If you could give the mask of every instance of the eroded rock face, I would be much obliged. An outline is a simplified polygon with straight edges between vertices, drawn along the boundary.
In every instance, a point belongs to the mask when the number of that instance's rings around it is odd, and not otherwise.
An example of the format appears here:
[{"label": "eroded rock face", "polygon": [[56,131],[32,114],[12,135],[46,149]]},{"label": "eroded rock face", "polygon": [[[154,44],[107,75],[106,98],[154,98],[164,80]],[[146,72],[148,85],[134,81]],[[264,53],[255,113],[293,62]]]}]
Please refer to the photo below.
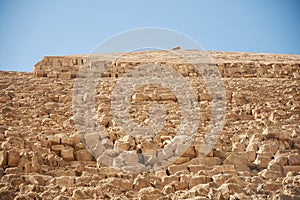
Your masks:
[{"label": "eroded rock face", "polygon": [[[98,121],[107,137],[101,141],[94,153],[101,156],[96,159],[88,150],[84,142],[94,147],[100,137],[97,133],[89,134],[83,142],[75,129],[72,107],[72,95],[76,73],[85,61],[86,56],[60,57],[46,57],[34,67],[34,73],[12,72],[0,72],[0,199],[208,199],[299,199],[300,189],[300,114],[300,80],[300,55],[283,55],[211,52],[220,71],[226,91],[226,101],[227,105],[226,122],[219,139],[209,154],[203,158],[199,151],[211,119],[211,98],[201,77],[193,68],[172,57],[164,51],[153,51],[149,52],[130,53],[114,64],[113,60],[118,54],[102,56],[104,61],[110,64],[97,88],[97,94],[95,98]],[[201,122],[194,140],[186,151],[169,165],[158,169],[158,165],[178,154],[178,148],[184,148],[184,144],[173,147],[160,153],[156,151],[170,145],[180,126],[180,108],[175,95],[169,89],[153,85],[148,85],[137,89],[131,98],[129,112],[131,117],[142,126],[150,125],[150,107],[154,104],[159,104],[165,107],[167,114],[165,126],[159,133],[152,137],[135,137],[125,134],[117,125],[111,113],[111,94],[118,78],[142,62],[163,62],[173,67],[192,83],[193,88],[198,97]],[[198,51],[184,51],[197,61]],[[116,168],[110,168],[104,164],[103,159]],[[149,168],[152,172],[137,173]],[[124,172],[116,170],[120,165]]]}]

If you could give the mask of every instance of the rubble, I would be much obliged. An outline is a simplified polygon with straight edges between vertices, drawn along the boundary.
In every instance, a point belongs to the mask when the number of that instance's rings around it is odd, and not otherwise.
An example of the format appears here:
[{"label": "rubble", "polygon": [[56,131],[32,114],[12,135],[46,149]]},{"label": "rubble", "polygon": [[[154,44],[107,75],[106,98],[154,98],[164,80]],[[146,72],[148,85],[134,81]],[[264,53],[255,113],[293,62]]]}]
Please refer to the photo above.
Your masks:
[{"label": "rubble", "polygon": [[[98,121],[103,131],[103,135],[93,132],[83,139],[81,132],[76,130],[72,107],[72,98],[75,80],[78,71],[89,56],[47,56],[34,66],[33,73],[0,71],[0,199],[152,199],[299,199],[300,191],[300,108],[299,89],[300,55],[283,55],[244,53],[210,52],[220,72],[226,91],[226,119],[224,127],[215,145],[207,155],[202,155],[201,148],[211,117],[211,109],[212,99],[201,76],[194,67],[164,51],[132,52],[115,61],[119,54],[102,54],[100,65],[109,65],[97,87],[95,101]],[[152,106],[158,104],[164,107],[167,114],[164,126],[158,133],[145,137],[129,135],[119,128],[111,112],[110,101],[117,79],[141,63],[160,63],[171,67],[181,73],[191,84],[198,98],[201,121],[192,142],[184,152],[179,151],[187,146],[185,142],[175,145],[173,140],[180,126],[181,114],[178,98],[169,89],[155,85],[146,85],[137,89],[131,97],[129,115],[142,128],[152,123],[150,118]],[[194,59],[196,64],[200,59],[200,51],[178,49],[176,52],[182,52]]]}]

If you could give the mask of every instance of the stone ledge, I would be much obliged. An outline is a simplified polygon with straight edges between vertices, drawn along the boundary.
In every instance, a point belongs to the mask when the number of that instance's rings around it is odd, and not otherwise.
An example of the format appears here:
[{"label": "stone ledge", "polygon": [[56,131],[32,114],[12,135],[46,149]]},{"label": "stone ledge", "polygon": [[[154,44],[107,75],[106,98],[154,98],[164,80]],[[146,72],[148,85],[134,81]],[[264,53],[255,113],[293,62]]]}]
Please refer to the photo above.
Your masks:
[{"label": "stone ledge", "polygon": [[[235,78],[247,78],[251,77],[256,78],[300,78],[300,55],[283,55],[269,54],[247,53],[204,52],[210,57],[207,62],[211,62],[217,66],[222,76],[222,77]],[[148,63],[161,63],[169,65],[186,77],[187,76],[196,77],[200,75],[191,64],[173,55],[171,51],[148,51],[144,52],[137,52],[124,54],[120,53],[116,54],[105,54],[97,55],[97,60],[101,60],[111,64],[103,76],[108,77],[119,77],[124,73],[128,71],[138,64]],[[77,55],[75,56],[46,56],[34,66],[33,72],[35,77],[43,77],[68,79],[75,78],[78,71],[87,61],[87,59],[96,57],[93,55]],[[202,51],[188,50],[179,50],[182,54],[191,57],[193,64],[198,63],[200,64],[204,61],[201,61]]]}]

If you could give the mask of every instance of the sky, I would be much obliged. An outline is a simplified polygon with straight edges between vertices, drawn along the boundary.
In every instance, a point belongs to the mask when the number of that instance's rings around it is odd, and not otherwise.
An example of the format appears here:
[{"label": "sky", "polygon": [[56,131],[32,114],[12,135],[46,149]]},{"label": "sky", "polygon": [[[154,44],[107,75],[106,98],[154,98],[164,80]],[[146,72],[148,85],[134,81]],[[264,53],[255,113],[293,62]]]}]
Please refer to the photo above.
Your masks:
[{"label": "sky", "polygon": [[0,0],[0,70],[13,71],[32,71],[34,65],[46,55],[61,55],[88,54],[99,44],[116,34],[138,28],[149,27],[165,28],[177,31],[191,37],[207,50],[242,52],[282,53],[287,54],[300,54],[300,1],[296,0],[190,0],[183,1],[175,0],[112,0],[108,1],[96,0],[9,0]]}]

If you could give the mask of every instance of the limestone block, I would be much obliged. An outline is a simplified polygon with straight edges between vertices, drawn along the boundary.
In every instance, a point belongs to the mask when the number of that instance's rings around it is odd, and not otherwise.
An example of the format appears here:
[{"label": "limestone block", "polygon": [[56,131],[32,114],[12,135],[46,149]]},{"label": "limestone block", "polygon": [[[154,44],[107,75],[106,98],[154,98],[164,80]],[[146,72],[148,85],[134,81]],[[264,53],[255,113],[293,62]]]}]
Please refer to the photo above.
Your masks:
[{"label": "limestone block", "polygon": [[43,139],[40,140],[41,146],[42,147],[48,147],[46,148],[50,147],[51,144],[50,141],[47,140],[43,138]]},{"label": "limestone block", "polygon": [[231,173],[236,172],[236,166],[234,165],[228,165],[224,164],[219,166],[214,166],[213,169],[213,173],[218,174],[233,174]]},{"label": "limestone block", "polygon": [[60,195],[56,197],[52,200],[65,200],[69,199],[69,197],[64,195]]},{"label": "limestone block", "polygon": [[73,138],[69,137],[65,135],[64,134],[61,138],[61,144],[64,145],[72,146],[73,144]]},{"label": "limestone block", "polygon": [[269,161],[268,169],[272,171],[276,171],[282,173],[282,166],[281,166],[274,162],[274,161],[273,159],[270,163]]},{"label": "limestone block", "polygon": [[78,188],[73,191],[72,197],[76,199],[87,199],[90,197],[85,193],[84,188],[80,187],[82,188]]},{"label": "limestone block", "polygon": [[168,161],[168,159],[171,159],[175,157],[171,157],[175,155],[174,154],[170,146],[171,145],[166,145],[163,150],[157,152],[157,158],[158,162],[163,163],[165,162],[166,164]]},{"label": "limestone block", "polygon": [[[142,153],[148,154],[152,154],[154,151],[155,153],[158,148],[159,150],[158,145],[158,144],[152,140],[142,140],[140,146],[140,147],[142,151]],[[165,156],[164,158],[166,158]]]},{"label": "limestone block", "polygon": [[292,172],[296,173],[300,172],[300,165],[296,165],[292,166],[283,166],[283,174],[286,175],[289,173],[287,172]]},{"label": "limestone block", "polygon": [[[180,156],[185,157],[187,157],[194,158],[196,155],[195,149],[191,146]],[[180,151],[181,147],[179,144],[175,151],[175,152],[178,156],[179,152],[177,151]],[[184,148],[184,145],[183,146]]]},{"label": "limestone block", "polygon": [[[280,133],[281,132],[277,129],[279,128],[273,127],[268,127],[264,129],[262,133],[262,135],[268,138],[276,138],[280,137],[278,138],[284,137],[284,134]],[[275,150],[277,146],[278,149],[277,144],[274,143],[278,142],[275,140],[273,141],[268,141],[272,143],[275,145],[274,148]],[[271,149],[267,147],[269,150]],[[273,144],[268,145],[270,146]]]},{"label": "limestone block", "polygon": [[115,145],[115,149],[119,151],[128,151],[131,147],[131,143],[129,142],[116,141]]},{"label": "limestone block", "polygon": [[183,171],[187,170],[187,166],[183,165],[170,165],[168,168],[168,172],[169,170],[170,174],[175,174],[176,172]]},{"label": "limestone block", "polygon": [[55,135],[49,135],[48,137],[47,135],[47,140],[51,142],[51,144],[55,145],[56,144],[60,144],[60,137],[59,137]]},{"label": "limestone block", "polygon": [[49,78],[57,78],[58,76],[58,74],[54,73],[48,73],[47,76]]},{"label": "limestone block", "polygon": [[135,93],[134,95],[133,93],[132,99],[134,102],[138,102],[147,100],[149,98],[147,96],[141,93]]},{"label": "limestone block", "polygon": [[151,186],[149,181],[147,180],[143,177],[139,177],[135,178],[135,179],[133,183],[133,187],[135,190],[139,190],[146,187],[150,187]]},{"label": "limestone block", "polygon": [[232,151],[237,152],[241,152],[245,151],[245,145],[241,143],[235,143],[234,145],[233,143]]},{"label": "limestone block", "polygon": [[124,163],[128,165],[123,167],[122,166],[121,170],[126,173],[141,173],[146,171],[147,170],[146,166],[140,163]]},{"label": "limestone block", "polygon": [[119,158],[121,157],[115,157],[117,158],[113,158],[112,166],[116,168],[121,168],[124,164],[123,159]]},{"label": "limestone block", "polygon": [[133,189],[133,180],[127,179],[118,178],[114,177],[116,178],[110,178],[106,179],[106,181],[115,187],[120,188],[122,188],[124,190],[129,190]]},{"label": "limestone block", "polygon": [[200,101],[210,101],[211,99],[211,97],[209,93],[201,93],[199,96]]},{"label": "limestone block", "polygon": [[263,189],[267,191],[275,191],[279,189],[280,189],[281,186],[282,185],[274,182],[267,181],[269,182],[264,183],[263,185]]},{"label": "limestone block", "polygon": [[84,146],[82,143],[77,143],[75,146],[75,150],[78,151],[86,148]]},{"label": "limestone block", "polygon": [[57,153],[60,153],[62,149],[63,150],[65,148],[64,145],[52,145],[51,148],[51,150]]},{"label": "limestone block", "polygon": [[233,183],[226,183],[224,184],[217,189],[222,193],[222,194],[225,199],[229,199],[229,197],[231,194],[240,193],[244,193],[243,189],[240,185]]},{"label": "limestone block", "polygon": [[240,153],[241,157],[246,158],[247,161],[250,162],[254,162],[256,158],[257,154],[256,155],[256,151],[244,151],[246,152],[242,152]]},{"label": "limestone block", "polygon": [[222,161],[221,162],[220,158],[214,157],[206,157],[200,158],[202,157],[197,157],[190,161],[190,164],[193,165],[202,165],[210,167],[218,165],[221,165]]},{"label": "limestone block", "polygon": [[271,157],[263,155],[258,155],[254,163],[257,164],[260,169],[265,169],[267,168],[270,161],[271,161]]},{"label": "limestone block", "polygon": [[225,183],[231,176],[232,178],[232,175],[228,174],[218,174],[214,175],[211,177],[213,181],[218,187]]},{"label": "limestone block", "polygon": [[81,161],[92,161],[93,159],[92,155],[87,151],[89,150],[84,149],[80,149],[82,150],[79,150],[75,152],[76,158],[76,160]]},{"label": "limestone block", "polygon": [[31,174],[33,175],[22,175],[22,179],[23,177],[27,183],[28,182],[34,185],[39,185],[43,186],[47,185],[52,178],[51,176],[45,175],[35,174]]},{"label": "limestone block", "polygon": [[106,150],[106,149],[103,144],[100,143],[99,142],[93,150],[95,150],[93,152],[93,156],[94,154],[95,158],[97,158],[103,154]]},{"label": "limestone block", "polygon": [[25,164],[30,162],[28,158],[23,155],[22,157],[21,155],[18,165],[18,167],[23,168],[25,167]]},{"label": "limestone block", "polygon": [[4,168],[5,165],[6,167],[7,163],[7,153],[4,149],[4,151],[0,151],[0,167],[3,168]]},{"label": "limestone block", "polygon": [[39,69],[40,70],[36,70],[34,73],[34,76],[37,77],[45,77],[46,75],[46,74],[43,70]]},{"label": "limestone block", "polygon": [[190,176],[186,175],[181,175],[180,177],[180,181],[178,182],[174,182],[174,185],[175,191],[184,190],[190,189],[189,188]]},{"label": "limestone block", "polygon": [[189,188],[191,188],[197,185],[201,184],[205,184],[211,181],[211,178],[208,176],[203,175],[199,175],[197,176],[193,176],[190,180],[189,184]]},{"label": "limestone block", "polygon": [[62,149],[61,152],[61,157],[65,160],[69,161],[73,161],[74,159],[74,152],[73,148],[68,148],[70,149]]},{"label": "limestone block", "polygon": [[126,151],[122,152],[119,156],[121,160],[122,159],[125,164],[128,165],[126,164],[130,165],[132,163],[137,163],[139,162],[138,155],[135,151],[127,151],[125,152]]},{"label": "limestone block", "polygon": [[162,193],[166,195],[169,194],[174,193],[175,190],[173,185],[171,184],[167,185],[165,185],[162,190]]},{"label": "limestone block", "polygon": [[239,164],[241,165],[236,165],[236,171],[238,171],[240,173],[246,173],[246,175],[248,171],[250,174],[250,169],[247,164]]},{"label": "limestone block", "polygon": [[288,158],[284,155],[277,155],[279,156],[275,156],[274,162],[279,165],[282,166],[287,165],[288,161]]},{"label": "limestone block", "polygon": [[5,191],[0,191],[0,195],[2,199],[9,200],[14,200],[17,195],[16,193],[15,195],[15,192],[7,190],[3,190]]},{"label": "limestone block", "polygon": [[22,138],[18,137],[9,137],[8,140],[8,144],[9,142],[11,146],[9,147],[15,147],[20,149],[24,148],[24,140]]},{"label": "limestone block", "polygon": [[195,174],[199,172],[200,171],[205,170],[203,171],[207,170],[211,170],[211,167],[210,167],[206,165],[190,165],[189,164],[188,169],[190,172]]},{"label": "limestone block", "polygon": [[20,159],[20,154],[18,150],[16,149],[11,149],[13,150],[9,150],[8,153],[8,166],[11,167],[17,167]]},{"label": "limestone block", "polygon": [[38,163],[28,162],[30,163],[26,163],[24,166],[25,170],[26,173],[39,172],[40,172],[41,167],[40,166]]},{"label": "limestone block", "polygon": [[178,182],[180,178],[179,176],[172,175],[170,176],[166,176],[162,177],[162,183],[163,185],[167,185],[173,182],[173,181]]},{"label": "limestone block", "polygon": [[267,170],[269,169],[265,169],[261,171],[257,174],[260,176],[266,179],[267,180],[273,180],[275,181],[278,177],[282,177],[283,176],[282,172]]},{"label": "limestone block", "polygon": [[[139,195],[139,199],[144,200],[149,200],[158,199],[161,195],[159,190],[159,193],[154,194],[156,193],[150,194],[142,194],[144,193],[140,194]],[[154,190],[156,191],[159,189]]]},{"label": "limestone block", "polygon": [[10,181],[10,185],[14,188],[19,188],[20,185],[25,183],[25,181],[23,179],[19,178],[14,178]]},{"label": "limestone block", "polygon": [[58,78],[67,79],[71,79],[72,77],[71,76],[71,72],[62,72],[58,74]]},{"label": "limestone block", "polygon": [[191,158],[189,157],[178,157],[174,162],[174,164],[178,164],[179,165],[187,162],[191,160]]},{"label": "limestone block", "polygon": [[279,146],[279,144],[277,140],[273,140],[271,141],[264,141],[262,145],[260,147],[257,153],[270,153],[274,155],[277,151]]},{"label": "limestone block", "polygon": [[55,178],[55,184],[62,186],[69,187],[74,187],[75,182],[75,178],[70,176],[63,176]]},{"label": "limestone block", "polygon": [[300,154],[298,153],[292,153],[294,154],[290,154],[288,157],[288,164],[291,165],[300,165]]},{"label": "limestone block", "polygon": [[97,167],[100,168],[106,166],[112,166],[113,164],[113,157],[106,154],[102,154],[101,156],[97,157]]},{"label": "limestone block", "polygon": [[170,93],[171,94],[166,93],[164,94],[160,94],[160,97],[161,101],[172,101],[176,102],[177,100],[176,96]]},{"label": "limestone block", "polygon": [[73,142],[73,146],[74,145],[81,143],[81,137],[77,134],[73,134],[75,135],[71,135],[73,136],[71,137]]},{"label": "limestone block", "polygon": [[206,112],[200,112],[200,120],[202,123],[208,121],[209,120],[208,116]]},{"label": "limestone block", "polygon": [[239,153],[231,153],[223,162],[224,164],[231,165],[245,165],[247,162],[247,158],[243,157],[243,153],[242,155]]},{"label": "limestone block", "polygon": [[52,174],[53,177],[69,176],[76,176],[76,171],[72,170],[73,171],[64,169],[63,170],[61,169],[59,170],[55,170]]},{"label": "limestone block", "polygon": [[246,182],[244,177],[241,176],[243,175],[234,175],[232,176],[227,180],[224,182],[229,183],[235,183],[243,187],[246,187],[248,183],[247,180]]},{"label": "limestone block", "polygon": [[93,133],[85,135],[85,143],[87,146],[92,148],[96,146],[100,141],[100,135],[97,133]]},{"label": "limestone block", "polygon": [[152,154],[143,154],[143,157],[145,165],[154,165],[157,161],[156,155]]}]

